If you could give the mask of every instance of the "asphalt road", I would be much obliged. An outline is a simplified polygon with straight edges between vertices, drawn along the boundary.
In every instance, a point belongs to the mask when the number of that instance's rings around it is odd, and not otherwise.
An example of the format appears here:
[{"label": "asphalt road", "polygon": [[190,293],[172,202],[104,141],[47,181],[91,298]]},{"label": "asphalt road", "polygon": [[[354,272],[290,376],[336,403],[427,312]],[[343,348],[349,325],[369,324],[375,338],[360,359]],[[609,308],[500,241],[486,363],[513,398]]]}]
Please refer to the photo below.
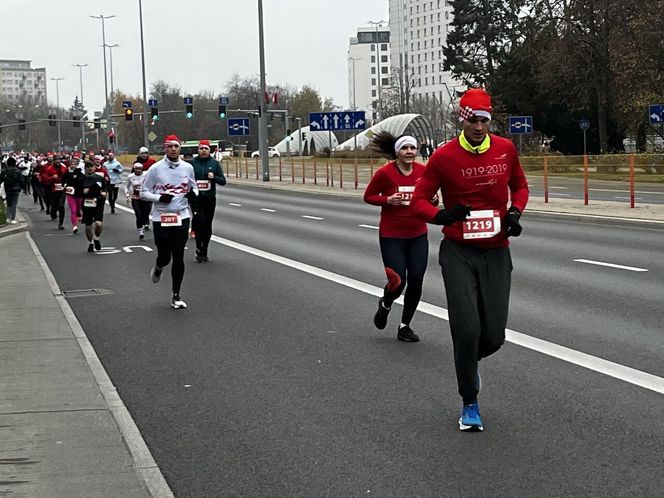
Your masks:
[{"label": "asphalt road", "polygon": [[[590,201],[607,201],[630,202],[630,187],[628,182],[597,180],[590,177],[588,193]],[[550,176],[549,181],[549,197],[555,198],[584,199],[584,188],[583,178],[569,178]],[[664,204],[664,184],[658,183],[635,183],[635,203]],[[528,179],[532,196],[544,197],[544,180],[542,176],[529,175]]]},{"label": "asphalt road", "polygon": [[[445,299],[437,258],[438,229],[430,230],[430,262],[421,309],[412,325],[423,341],[407,345],[394,339],[400,311],[396,306],[386,331],[377,331],[370,322],[383,281],[377,238],[378,209],[353,199],[228,186],[218,198],[211,263],[195,265],[191,246],[182,294],[190,308],[178,312],[169,308],[170,279],[166,271],[160,285],[151,284],[148,273],[155,257],[150,240],[137,242],[131,213],[107,214],[102,254],[86,254],[83,237],[57,231],[41,212],[25,210],[32,222],[31,232],[62,290],[107,289],[111,292],[90,297],[71,297],[69,301],[176,496],[432,496],[623,496],[628,495],[659,496],[664,485],[664,423],[660,414],[664,411],[664,335],[662,327],[664,264],[661,258],[662,231],[631,226],[608,226],[524,216],[524,234],[511,245],[514,268],[509,341],[496,355],[482,362],[483,388],[480,398],[486,432],[479,434],[459,433],[456,422],[461,404],[456,390],[448,325],[443,319]],[[650,375],[648,388],[618,378],[626,367]],[[540,339],[541,349],[520,345],[528,338]],[[548,345],[570,348],[554,358]],[[574,351],[589,355],[575,361]]]}]

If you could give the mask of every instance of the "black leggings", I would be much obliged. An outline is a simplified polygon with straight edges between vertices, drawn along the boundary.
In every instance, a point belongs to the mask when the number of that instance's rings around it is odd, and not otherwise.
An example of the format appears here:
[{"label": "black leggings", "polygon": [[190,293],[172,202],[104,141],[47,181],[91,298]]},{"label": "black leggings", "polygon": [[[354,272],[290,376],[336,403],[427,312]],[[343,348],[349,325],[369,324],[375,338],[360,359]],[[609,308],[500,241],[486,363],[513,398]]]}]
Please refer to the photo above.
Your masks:
[{"label": "black leggings", "polygon": [[50,202],[51,200],[50,209],[50,215],[52,220],[58,219],[60,225],[64,224],[65,210],[65,195],[64,191],[59,191],[57,192],[51,192]]},{"label": "black leggings", "polygon": [[[388,284],[385,288],[383,298],[385,306],[390,307],[394,301],[399,297],[406,287],[401,323],[409,324],[413,317],[421,298],[423,281],[428,261],[428,246],[427,233],[409,239],[381,237],[379,239],[382,258],[388,277]],[[390,278],[390,269],[398,275],[398,279]]]},{"label": "black leggings", "polygon": [[149,216],[151,209],[152,202],[135,199],[132,199],[131,202],[132,208],[135,214],[136,220],[136,225],[137,229],[143,228],[149,224]]},{"label": "black leggings", "polygon": [[157,247],[157,252],[156,267],[163,269],[173,260],[171,269],[172,283],[172,289],[174,294],[179,294],[185,270],[184,259],[185,246],[188,238],[189,222],[189,218],[182,219],[182,225],[177,227],[162,227],[160,222],[153,222],[154,236],[155,243]]},{"label": "black leggings", "polygon": [[117,200],[118,196],[119,189],[119,185],[115,185],[111,184],[113,185],[109,185],[108,192],[108,201],[110,206],[113,211],[115,210],[115,204]]},{"label": "black leggings", "polygon": [[196,240],[196,248],[199,254],[203,256],[207,256],[208,248],[212,233],[212,224],[216,206],[216,198],[212,196],[199,196],[194,207],[194,218],[192,222],[192,228],[195,232]]}]

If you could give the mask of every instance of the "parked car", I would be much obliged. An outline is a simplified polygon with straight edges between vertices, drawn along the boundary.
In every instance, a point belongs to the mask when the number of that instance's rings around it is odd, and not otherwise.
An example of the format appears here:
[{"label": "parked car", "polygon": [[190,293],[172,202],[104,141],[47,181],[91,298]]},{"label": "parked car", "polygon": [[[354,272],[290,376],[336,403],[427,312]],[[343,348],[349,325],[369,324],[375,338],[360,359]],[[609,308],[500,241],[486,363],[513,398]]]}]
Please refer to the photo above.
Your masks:
[{"label": "parked car", "polygon": [[[268,157],[271,158],[276,157],[280,157],[280,153],[279,152],[275,147],[268,147]],[[259,149],[251,153],[251,158],[259,157],[260,155]]]}]

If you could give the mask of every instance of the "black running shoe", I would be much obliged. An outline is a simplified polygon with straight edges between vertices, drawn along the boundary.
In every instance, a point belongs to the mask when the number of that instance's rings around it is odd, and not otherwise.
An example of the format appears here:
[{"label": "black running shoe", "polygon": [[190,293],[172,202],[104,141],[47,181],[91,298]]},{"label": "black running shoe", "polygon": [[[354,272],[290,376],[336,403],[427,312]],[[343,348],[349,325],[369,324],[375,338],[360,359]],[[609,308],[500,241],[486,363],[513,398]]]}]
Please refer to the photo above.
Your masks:
[{"label": "black running shoe", "polygon": [[88,247],[87,252],[94,252],[94,247],[93,243],[90,243]]},{"label": "black running shoe", "polygon": [[101,240],[94,240],[94,248],[98,251],[100,251],[102,248],[100,241]]},{"label": "black running shoe", "polygon": [[152,268],[151,273],[151,279],[154,284],[155,282],[155,284],[159,282],[163,271],[163,268],[159,268],[155,266],[155,267]]},{"label": "black running shoe", "polygon": [[150,231],[150,226],[148,225],[144,225],[144,227],[143,227],[145,231]]},{"label": "black running shoe", "polygon": [[419,338],[408,325],[398,328],[397,339],[401,341],[408,342],[419,342]]},{"label": "black running shoe", "polygon": [[173,294],[172,297],[171,303],[171,307],[175,309],[182,309],[187,308],[187,307],[186,303],[182,300],[179,294]]},{"label": "black running shoe", "polygon": [[208,256],[206,255],[204,256],[202,256],[203,262],[209,262],[210,260]]},{"label": "black running shoe", "polygon": [[144,234],[140,234],[139,236],[139,240],[142,240],[140,241],[144,240],[145,237]]},{"label": "black running shoe", "polygon": [[384,306],[383,302],[383,298],[379,299],[378,307],[373,320],[374,324],[377,329],[382,330],[386,327],[387,323],[388,316],[391,309]]},{"label": "black running shoe", "polygon": [[58,230],[64,230],[64,228],[62,224],[59,224],[58,226]]}]

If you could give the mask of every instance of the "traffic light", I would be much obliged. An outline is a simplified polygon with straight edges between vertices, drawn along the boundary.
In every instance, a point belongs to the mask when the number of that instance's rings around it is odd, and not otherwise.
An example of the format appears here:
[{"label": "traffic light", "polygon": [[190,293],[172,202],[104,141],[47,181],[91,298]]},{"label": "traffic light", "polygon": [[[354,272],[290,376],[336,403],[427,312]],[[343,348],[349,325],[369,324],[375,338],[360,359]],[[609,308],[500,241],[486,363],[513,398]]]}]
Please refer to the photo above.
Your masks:
[{"label": "traffic light", "polygon": [[81,117],[78,116],[74,116],[72,117],[73,121],[73,127],[78,128],[80,127],[81,123],[80,124]]},{"label": "traffic light", "polygon": [[94,120],[94,129],[100,129],[101,126],[100,119],[99,117],[95,117]]},{"label": "traffic light", "polygon": [[52,114],[49,114],[48,118],[49,126],[56,126],[56,115]]},{"label": "traffic light", "polygon": [[132,108],[125,108],[124,111],[125,121],[132,121],[133,119],[133,112]]},{"label": "traffic light", "polygon": [[227,105],[221,104],[219,106],[219,118],[221,119],[225,119],[226,117],[227,107],[225,106]]},{"label": "traffic light", "polygon": [[192,119],[193,115],[193,104],[186,104],[185,106],[186,114],[186,118],[188,119]]},{"label": "traffic light", "polygon": [[153,122],[158,120],[159,118],[159,112],[158,107],[151,107],[150,110],[151,119]]},{"label": "traffic light", "polygon": [[18,120],[19,126],[18,124],[18,129],[22,131],[25,130],[26,130],[26,120],[24,119],[20,119]]}]

